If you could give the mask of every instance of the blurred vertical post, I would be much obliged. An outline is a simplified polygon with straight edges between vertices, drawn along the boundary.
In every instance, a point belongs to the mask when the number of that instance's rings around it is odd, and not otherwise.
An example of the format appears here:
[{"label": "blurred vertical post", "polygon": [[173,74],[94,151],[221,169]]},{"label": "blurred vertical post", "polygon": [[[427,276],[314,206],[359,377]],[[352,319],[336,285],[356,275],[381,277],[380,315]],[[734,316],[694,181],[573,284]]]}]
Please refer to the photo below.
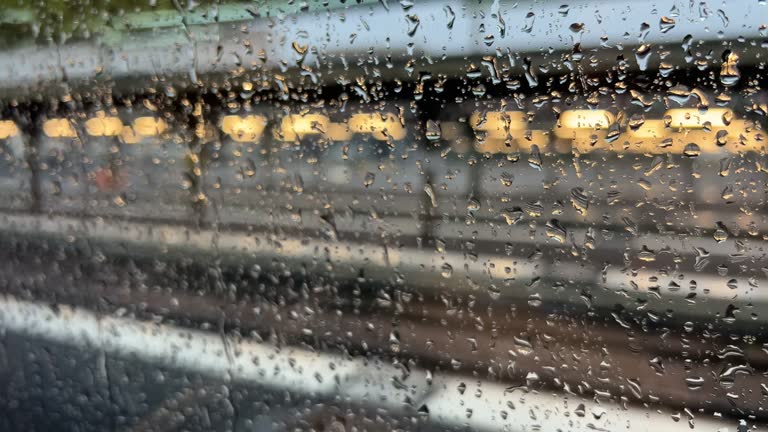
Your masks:
[{"label": "blurred vertical post", "polygon": [[42,118],[41,109],[38,105],[30,103],[23,106],[17,104],[13,106],[11,115],[18,126],[25,144],[25,160],[30,172],[30,204],[29,209],[33,212],[40,212],[42,209],[42,184],[39,159],[41,127]]}]

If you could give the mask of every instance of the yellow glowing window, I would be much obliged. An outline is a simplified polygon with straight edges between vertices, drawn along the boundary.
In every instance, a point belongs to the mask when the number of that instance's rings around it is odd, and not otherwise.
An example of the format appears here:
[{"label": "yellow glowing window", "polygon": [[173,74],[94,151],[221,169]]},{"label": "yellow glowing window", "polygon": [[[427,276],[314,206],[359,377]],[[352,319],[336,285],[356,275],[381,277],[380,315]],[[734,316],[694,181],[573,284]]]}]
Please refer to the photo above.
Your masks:
[{"label": "yellow glowing window", "polygon": [[569,151],[581,154],[585,154],[598,151],[614,151],[621,152],[623,151],[619,143],[621,140],[609,142],[601,138],[577,136],[570,143],[571,148],[568,150],[562,144],[557,148],[561,152],[566,153]]},{"label": "yellow glowing window", "polygon": [[66,119],[48,119],[43,124],[43,130],[46,136],[53,138],[75,138],[77,135],[76,131],[70,120]]},{"label": "yellow glowing window", "polygon": [[477,112],[472,115],[470,119],[470,125],[474,130],[486,132],[486,138],[505,138],[511,135],[512,130],[516,133],[526,129],[527,123],[524,112],[511,111],[509,112],[487,112],[483,113]]},{"label": "yellow glowing window", "polygon": [[743,120],[734,120],[727,129],[727,135],[721,140],[726,142],[726,148],[730,150],[738,152],[751,151],[763,151],[768,143],[768,140],[764,131],[755,127],[754,122]]},{"label": "yellow glowing window", "polygon": [[350,140],[353,135],[348,125],[344,123],[338,123],[330,122],[326,131],[328,138],[334,141],[345,141]]},{"label": "yellow glowing window", "polygon": [[[637,129],[628,128],[625,132],[626,139],[629,143],[627,150],[628,152],[646,154],[675,153],[680,153],[682,149],[681,145],[676,145],[672,137],[674,132],[667,127],[663,120],[647,120]],[[620,139],[615,142],[622,143],[626,140]]]},{"label": "yellow glowing window", "polygon": [[293,141],[307,136],[316,135],[325,135],[329,128],[330,121],[327,116],[316,114],[309,114],[305,115],[288,115],[282,119],[281,126],[282,139],[286,141]]},{"label": "yellow glowing window", "polygon": [[662,139],[670,135],[671,130],[665,126],[664,121],[660,120],[646,120],[639,128],[635,129],[627,128],[626,133],[628,137],[642,139]]},{"label": "yellow glowing window", "polygon": [[12,121],[5,120],[0,122],[0,139],[6,139],[18,135],[19,131],[17,125]]},{"label": "yellow glowing window", "polygon": [[706,110],[690,109],[672,109],[667,111],[665,115],[673,128],[694,129],[701,129],[706,127],[713,128],[725,128],[732,122],[734,115],[732,110],[724,108],[711,108]]},{"label": "yellow glowing window", "polygon": [[133,131],[138,135],[146,137],[156,136],[161,134],[167,130],[167,124],[163,119],[152,117],[138,117],[133,122]]},{"label": "yellow glowing window", "polygon": [[604,135],[607,128],[614,123],[615,119],[612,113],[604,110],[568,110],[561,114],[558,126],[554,129],[557,137],[570,139],[585,138],[589,135]]},{"label": "yellow glowing window", "polygon": [[377,113],[369,114],[360,113],[352,115],[348,122],[350,131],[354,133],[371,134],[376,140],[386,140],[390,139],[399,140],[405,138],[406,134],[405,128],[395,114],[381,114]]},{"label": "yellow glowing window", "polygon": [[497,138],[487,138],[474,142],[475,150],[482,153],[508,153],[521,152],[530,153],[535,145],[543,152],[547,149],[549,142],[549,131],[539,130],[527,130],[525,131],[519,131],[519,135],[515,139]]},{"label": "yellow glowing window", "polygon": [[87,134],[93,136],[115,136],[120,135],[123,129],[123,123],[118,117],[106,116],[104,112],[101,111],[96,114],[96,117],[89,119],[85,122],[85,129]]},{"label": "yellow glowing window", "polygon": [[142,137],[134,131],[133,127],[129,126],[124,126],[121,132],[120,137],[123,143],[128,144],[136,144],[140,142]]},{"label": "yellow glowing window", "polygon": [[232,138],[235,142],[259,142],[267,123],[264,117],[256,115],[240,116],[231,115],[223,117],[221,124],[221,130]]}]

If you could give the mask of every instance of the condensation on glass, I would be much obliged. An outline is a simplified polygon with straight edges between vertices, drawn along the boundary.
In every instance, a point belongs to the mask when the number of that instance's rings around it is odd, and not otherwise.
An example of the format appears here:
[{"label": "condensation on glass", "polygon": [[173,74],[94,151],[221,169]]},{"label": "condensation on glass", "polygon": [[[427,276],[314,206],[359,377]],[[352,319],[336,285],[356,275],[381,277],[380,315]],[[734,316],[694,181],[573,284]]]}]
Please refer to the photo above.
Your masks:
[{"label": "condensation on glass", "polygon": [[471,431],[748,431],[765,426],[768,387],[768,157],[766,153],[768,6],[767,2],[663,1],[281,1],[90,0],[38,2],[3,0],[0,15],[0,430]]}]

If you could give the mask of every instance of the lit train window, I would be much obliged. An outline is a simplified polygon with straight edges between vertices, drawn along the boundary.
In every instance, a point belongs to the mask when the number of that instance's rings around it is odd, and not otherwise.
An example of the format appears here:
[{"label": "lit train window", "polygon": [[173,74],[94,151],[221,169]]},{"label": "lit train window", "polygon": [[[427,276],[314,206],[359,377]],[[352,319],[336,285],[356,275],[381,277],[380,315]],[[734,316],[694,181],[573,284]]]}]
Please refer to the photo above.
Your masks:
[{"label": "lit train window", "polygon": [[260,116],[248,115],[250,116],[238,116],[230,115],[222,118],[221,123],[221,130],[228,135],[234,140],[238,142],[259,142],[262,134],[266,125],[266,119]]},{"label": "lit train window", "polygon": [[5,121],[0,121],[0,139],[6,139],[17,136],[19,133],[18,127],[16,125],[13,121],[3,120]]},{"label": "lit train window", "polygon": [[350,1],[114,0],[34,1],[0,1],[0,431],[679,431],[759,431],[768,425],[768,0],[604,0]]},{"label": "lit train window", "polygon": [[117,136],[121,134],[124,127],[121,119],[117,117],[107,116],[101,110],[97,115],[89,119],[84,122],[85,129],[89,136]]},{"label": "lit train window", "polygon": [[43,124],[43,130],[46,135],[51,138],[75,138],[77,135],[75,128],[69,119],[48,119]]}]

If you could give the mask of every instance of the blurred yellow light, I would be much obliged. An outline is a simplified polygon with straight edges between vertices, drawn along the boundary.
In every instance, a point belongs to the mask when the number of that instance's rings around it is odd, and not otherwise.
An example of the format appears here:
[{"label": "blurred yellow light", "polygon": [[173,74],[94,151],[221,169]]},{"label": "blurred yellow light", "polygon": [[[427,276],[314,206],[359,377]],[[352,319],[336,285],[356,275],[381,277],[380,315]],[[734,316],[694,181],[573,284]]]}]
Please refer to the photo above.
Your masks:
[{"label": "blurred yellow light", "polygon": [[123,127],[122,121],[117,117],[107,117],[103,111],[99,111],[94,118],[88,119],[85,123],[85,127],[86,133],[92,136],[116,136],[121,134]]},{"label": "blurred yellow light", "polygon": [[343,123],[336,123],[332,122],[328,124],[328,128],[326,131],[328,138],[334,141],[347,141],[351,139],[353,135],[349,128],[347,124]]},{"label": "blurred yellow light", "polygon": [[330,121],[327,116],[318,114],[308,114],[306,115],[290,115],[283,117],[281,124],[282,139],[285,141],[291,141],[312,135],[326,135]]},{"label": "blurred yellow light", "polygon": [[221,124],[221,130],[232,138],[235,142],[259,142],[266,126],[267,121],[264,117],[256,115],[240,116],[230,115],[223,118]]},{"label": "blurred yellow light", "polygon": [[528,130],[519,132],[519,136],[514,139],[498,138],[487,138],[475,142],[475,150],[482,153],[508,153],[521,152],[530,153],[534,145],[538,146],[540,151],[546,151],[549,144],[549,138],[550,132],[542,130]]},{"label": "blurred yellow light", "polygon": [[519,111],[511,111],[507,112],[475,112],[470,119],[470,125],[474,130],[486,132],[486,138],[505,138],[509,136],[512,131],[518,132],[526,129],[527,123],[526,118],[524,113]]},{"label": "blurred yellow light", "polygon": [[53,138],[75,138],[77,134],[73,125],[68,119],[48,119],[43,124],[43,130],[46,136]]},{"label": "blurred yellow light", "polygon": [[628,128],[626,131],[627,137],[642,139],[661,139],[670,135],[670,129],[666,128],[663,120],[646,120],[639,128],[635,129]]},{"label": "blurred yellow light", "polygon": [[[571,147],[569,151],[581,154],[585,154],[597,151],[611,151],[622,152],[623,150],[617,142],[607,142],[603,137],[591,137],[579,136],[573,139],[570,143]],[[563,145],[557,149],[561,152],[567,153],[568,152]]]},{"label": "blurred yellow light", "polygon": [[[663,120],[646,120],[639,128],[633,129],[628,127],[622,137],[607,145],[606,149],[620,153],[656,154],[673,153],[681,153],[684,146],[676,145],[671,139],[673,134],[672,130],[667,128]],[[666,139],[672,145],[664,145]]]},{"label": "blurred yellow light", "polygon": [[630,143],[626,150],[620,149],[613,150],[617,152],[624,152],[640,154],[649,154],[653,155],[670,154],[682,154],[684,151],[687,143],[679,139],[644,139],[639,141]]},{"label": "blurred yellow light", "polygon": [[707,126],[711,128],[723,128],[728,127],[726,123],[730,123],[734,117],[732,110],[725,108],[711,108],[703,111],[696,109],[671,109],[666,112],[665,117],[669,117],[671,127],[675,128],[694,129],[701,129]]},{"label": "blurred yellow light", "polygon": [[133,127],[129,126],[124,126],[121,132],[120,137],[121,141],[126,144],[136,144],[140,142],[142,137],[135,132]]},{"label": "blurred yellow light", "polygon": [[152,117],[138,117],[133,122],[133,131],[138,135],[145,137],[160,135],[167,129],[167,124],[163,119]]},{"label": "blurred yellow light", "polygon": [[574,139],[587,137],[592,134],[603,135],[605,131],[615,120],[613,114],[605,110],[568,110],[561,114],[558,126],[555,129],[556,137]]},{"label": "blurred yellow light", "polygon": [[4,120],[0,122],[0,139],[6,139],[18,135],[19,131],[17,125],[12,121]]},{"label": "blurred yellow light", "polygon": [[[717,140],[715,131],[707,131],[698,129],[700,130],[687,130],[681,133],[677,133],[673,134],[675,138],[675,144],[674,149],[677,153],[678,148],[682,152],[685,145],[692,143],[696,144],[702,153],[714,153],[725,152],[724,146],[718,146],[716,140]],[[729,140],[733,142],[733,137]]]},{"label": "blurred yellow light", "polygon": [[360,113],[352,115],[348,122],[350,131],[354,133],[371,134],[376,140],[389,140],[387,139],[399,140],[404,139],[406,135],[405,127],[401,123],[396,115],[389,113],[385,114],[375,113],[369,114]]},{"label": "blurred yellow light", "polygon": [[726,140],[727,141],[726,148],[731,151],[738,152],[744,152],[749,151],[762,152],[768,143],[768,137],[764,130],[757,128],[754,122],[743,120],[734,120],[727,129],[728,133]]}]

